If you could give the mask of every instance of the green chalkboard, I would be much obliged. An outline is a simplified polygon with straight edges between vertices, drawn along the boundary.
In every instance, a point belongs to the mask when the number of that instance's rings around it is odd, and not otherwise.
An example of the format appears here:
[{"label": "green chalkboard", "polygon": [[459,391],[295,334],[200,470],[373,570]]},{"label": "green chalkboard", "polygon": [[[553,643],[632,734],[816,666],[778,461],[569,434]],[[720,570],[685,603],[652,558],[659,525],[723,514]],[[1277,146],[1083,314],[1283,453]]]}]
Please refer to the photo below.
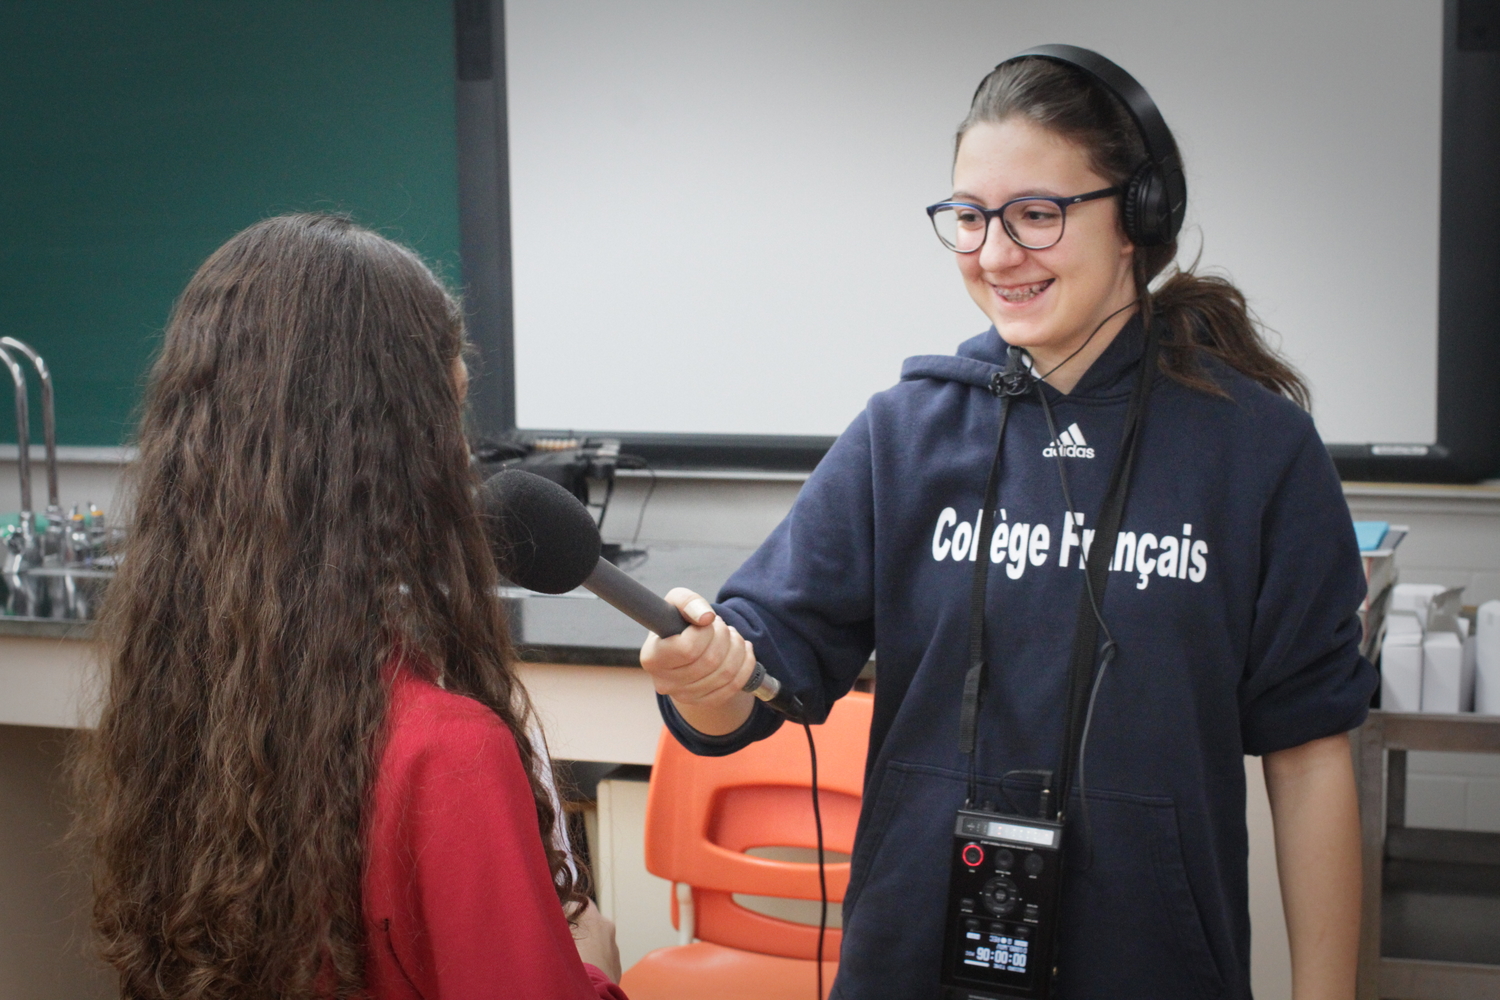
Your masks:
[{"label": "green chalkboard", "polygon": [[[66,445],[116,445],[128,440],[145,373],[174,300],[200,262],[229,236],[260,218],[289,211],[338,210],[412,247],[456,283],[459,243],[456,162],[452,7],[444,0],[0,0],[0,332],[31,342],[55,371],[59,443]],[[9,386],[0,382],[0,442],[16,440]],[[33,441],[39,440],[39,416],[33,407]]]}]

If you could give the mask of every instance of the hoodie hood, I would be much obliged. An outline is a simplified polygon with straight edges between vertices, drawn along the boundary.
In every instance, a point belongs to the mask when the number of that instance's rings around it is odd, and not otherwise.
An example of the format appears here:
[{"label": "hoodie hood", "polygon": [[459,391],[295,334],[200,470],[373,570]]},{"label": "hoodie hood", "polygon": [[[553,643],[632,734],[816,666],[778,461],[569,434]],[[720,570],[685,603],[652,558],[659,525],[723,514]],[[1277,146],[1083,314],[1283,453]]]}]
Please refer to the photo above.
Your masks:
[{"label": "hoodie hood", "polygon": [[[961,343],[955,355],[922,355],[910,357],[902,364],[901,380],[936,379],[988,389],[994,375],[1004,368],[1009,347],[992,325],[988,330]],[[1143,326],[1138,313],[1130,318],[1069,394],[1063,394],[1043,382],[1043,391],[1049,392],[1049,403],[1069,396],[1105,399],[1130,392],[1131,383],[1144,346]]]}]

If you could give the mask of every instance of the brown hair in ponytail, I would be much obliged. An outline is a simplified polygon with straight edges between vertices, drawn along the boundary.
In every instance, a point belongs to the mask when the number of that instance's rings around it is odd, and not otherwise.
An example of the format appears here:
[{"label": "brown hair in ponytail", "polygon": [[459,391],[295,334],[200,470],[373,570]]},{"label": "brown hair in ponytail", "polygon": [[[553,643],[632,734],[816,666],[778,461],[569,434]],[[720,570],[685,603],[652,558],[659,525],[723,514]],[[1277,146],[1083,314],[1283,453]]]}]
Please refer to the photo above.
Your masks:
[{"label": "brown hair in ponytail", "polygon": [[[1161,338],[1160,366],[1165,374],[1184,385],[1216,395],[1227,395],[1202,365],[1202,352],[1210,355],[1266,387],[1307,409],[1311,398],[1301,375],[1264,340],[1260,326],[1249,310],[1243,293],[1223,277],[1196,274],[1196,264],[1183,270],[1172,265],[1179,246],[1175,240],[1167,245],[1134,249],[1134,272],[1143,318],[1151,321]],[[1018,115],[1071,141],[1084,150],[1093,169],[1113,185],[1124,185],[1147,158],[1143,138],[1122,102],[1079,69],[1045,58],[1021,58],[1002,63],[981,83],[968,114],[958,129],[956,145],[976,123],[998,123]],[[1166,276],[1153,292],[1150,284],[1166,271]]]}]

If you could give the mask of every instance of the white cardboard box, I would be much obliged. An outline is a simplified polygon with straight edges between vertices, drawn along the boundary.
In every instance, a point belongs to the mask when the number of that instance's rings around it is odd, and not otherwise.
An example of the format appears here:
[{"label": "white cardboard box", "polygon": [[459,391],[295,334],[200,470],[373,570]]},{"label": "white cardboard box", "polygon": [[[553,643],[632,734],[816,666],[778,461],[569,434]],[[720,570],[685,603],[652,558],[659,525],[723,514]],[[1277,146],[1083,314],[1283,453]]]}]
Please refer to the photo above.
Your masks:
[{"label": "white cardboard box", "polygon": [[1500,600],[1487,602],[1479,607],[1475,629],[1476,647],[1475,712],[1500,716]]},{"label": "white cardboard box", "polygon": [[1382,644],[1381,663],[1381,708],[1390,711],[1416,712],[1421,710],[1423,667],[1423,652],[1421,633],[1389,633]]},{"label": "white cardboard box", "polygon": [[1422,644],[1421,693],[1421,710],[1425,712],[1456,714],[1463,710],[1464,670],[1463,642],[1455,632],[1428,632]]}]

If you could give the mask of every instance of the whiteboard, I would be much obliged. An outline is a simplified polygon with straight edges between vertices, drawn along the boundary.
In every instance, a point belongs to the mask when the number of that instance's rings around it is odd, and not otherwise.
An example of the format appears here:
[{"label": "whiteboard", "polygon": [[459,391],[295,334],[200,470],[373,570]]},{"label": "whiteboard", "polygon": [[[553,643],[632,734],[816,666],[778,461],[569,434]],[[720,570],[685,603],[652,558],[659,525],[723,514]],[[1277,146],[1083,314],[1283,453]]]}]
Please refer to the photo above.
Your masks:
[{"label": "whiteboard", "polygon": [[949,195],[953,133],[979,80],[998,60],[1039,42],[1068,42],[1096,49],[1123,65],[1149,89],[1178,138],[1186,166],[1190,199],[1181,257],[1232,277],[1313,389],[1315,417],[1327,442],[1431,442],[1436,435],[1437,273],[1443,4],[1435,0],[1265,0],[1256,4],[1173,0],[1025,3],[1008,0],[761,0],[728,4],[681,0],[507,0],[506,16],[517,411],[519,427],[689,433],[837,434],[911,354],[946,353],[989,324],[965,293],[952,257],[933,236],[922,207]]}]

